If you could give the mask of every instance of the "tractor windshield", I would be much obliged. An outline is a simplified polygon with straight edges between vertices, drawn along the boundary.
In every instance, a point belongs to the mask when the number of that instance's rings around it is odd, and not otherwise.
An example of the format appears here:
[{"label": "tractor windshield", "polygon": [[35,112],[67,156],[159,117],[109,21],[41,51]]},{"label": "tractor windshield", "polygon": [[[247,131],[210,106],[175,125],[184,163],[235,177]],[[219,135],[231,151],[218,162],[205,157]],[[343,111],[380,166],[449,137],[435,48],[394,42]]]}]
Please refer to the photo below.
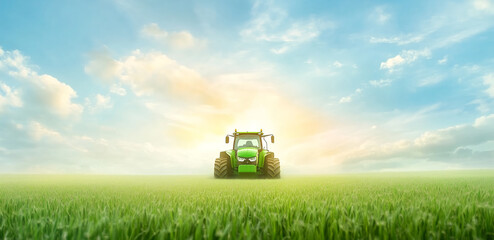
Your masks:
[{"label": "tractor windshield", "polygon": [[255,135],[240,135],[236,137],[235,144],[235,149],[247,147],[252,147],[259,148],[260,146],[260,140],[259,136]]}]

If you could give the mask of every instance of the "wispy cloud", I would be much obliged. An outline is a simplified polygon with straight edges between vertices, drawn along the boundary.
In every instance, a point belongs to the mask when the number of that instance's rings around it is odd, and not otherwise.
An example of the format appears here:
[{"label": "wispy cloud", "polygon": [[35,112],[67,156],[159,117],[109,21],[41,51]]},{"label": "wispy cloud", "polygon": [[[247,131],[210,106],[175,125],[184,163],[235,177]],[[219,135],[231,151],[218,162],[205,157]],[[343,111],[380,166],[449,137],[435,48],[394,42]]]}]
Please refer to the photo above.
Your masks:
[{"label": "wispy cloud", "polygon": [[279,48],[275,48],[271,49],[271,53],[272,52],[276,54],[281,54],[285,53],[288,49],[288,46],[283,46]]},{"label": "wispy cloud", "polygon": [[305,42],[309,42],[315,39],[325,30],[334,26],[333,22],[320,18],[313,17],[300,19],[294,19],[290,17],[286,10],[269,1],[256,1],[254,4],[251,12],[252,18],[247,25],[248,26],[239,33],[245,38],[262,41],[278,43],[282,44],[281,47],[273,49],[272,51],[277,54],[284,53],[288,48]]},{"label": "wispy cloud", "polygon": [[490,13],[494,13],[494,4],[489,0],[474,0],[473,2],[474,8],[481,11],[485,11]]},{"label": "wispy cloud", "polygon": [[391,19],[391,14],[386,11],[386,7],[384,6],[379,6],[375,8],[371,14],[371,18],[375,20],[374,21],[380,24],[383,24],[387,22]]},{"label": "wispy cloud", "polygon": [[380,66],[380,70],[381,69],[387,70],[391,72],[397,67],[404,64],[408,64],[413,62],[420,58],[421,57],[430,57],[431,53],[429,49],[426,49],[422,50],[405,50],[403,51],[399,54],[393,57],[388,59],[384,62],[381,62]]},{"label": "wispy cloud", "polygon": [[353,98],[358,95],[362,93],[363,90],[361,88],[357,88],[353,93],[347,96],[340,98],[339,103],[348,103],[352,102]]},{"label": "wispy cloud", "polygon": [[343,65],[341,62],[337,61],[336,60],[333,64],[333,66],[337,68],[341,68]]},{"label": "wispy cloud", "polygon": [[340,98],[339,103],[348,103],[352,101],[352,96],[347,96]]},{"label": "wispy cloud", "polygon": [[389,86],[392,82],[392,80],[390,79],[382,79],[378,80],[373,80],[369,81],[370,84],[375,87],[382,87]]},{"label": "wispy cloud", "polygon": [[475,104],[477,106],[476,109],[478,111],[483,114],[489,113],[492,107],[492,104],[491,104],[487,101],[484,99],[479,98],[472,101],[471,104]]},{"label": "wispy cloud", "polygon": [[487,87],[486,92],[490,97],[494,98],[494,74],[490,74],[483,76],[483,82]]},{"label": "wispy cloud", "polygon": [[446,57],[445,55],[442,59],[438,60],[438,64],[439,64],[443,65],[447,63],[448,59],[447,55]]},{"label": "wispy cloud", "polygon": [[428,76],[421,79],[420,80],[418,86],[422,87],[427,86],[433,85],[438,83],[444,80],[445,77],[443,75],[439,74],[435,74]]},{"label": "wispy cloud", "polygon": [[369,41],[371,43],[386,43],[391,44],[404,45],[413,43],[417,43],[423,40],[423,36],[407,36],[403,37],[388,37],[390,38],[384,37],[371,37]]},{"label": "wispy cloud", "polygon": [[110,89],[110,92],[117,95],[121,96],[125,96],[127,93],[126,89],[121,86],[118,84],[113,84]]},{"label": "wispy cloud", "polygon": [[494,22],[491,14],[494,13],[494,7],[489,0],[476,0],[449,4],[428,19],[424,19],[416,23],[419,27],[420,31],[416,31],[406,34],[398,34],[397,36],[379,37],[373,36],[369,38],[369,42],[374,43],[384,43],[400,45],[404,45],[421,43],[431,50],[448,46],[461,42],[486,30],[494,26]]},{"label": "wispy cloud", "polygon": [[204,41],[196,38],[188,31],[172,32],[165,31],[165,30],[160,28],[158,24],[152,23],[147,25],[143,26],[141,32],[143,36],[150,38],[163,44],[168,45],[174,48],[181,49],[185,49],[204,46]]},{"label": "wispy cloud", "polygon": [[97,94],[93,99],[87,98],[85,100],[85,104],[87,109],[92,113],[94,113],[104,109],[109,109],[113,107],[113,104],[110,96],[104,96],[100,94]]},{"label": "wispy cloud", "polygon": [[33,120],[30,124],[29,128],[30,134],[35,141],[40,141],[44,139],[45,138],[49,138],[54,139],[58,141],[60,141],[62,137],[61,137],[60,133],[54,130],[50,129],[38,122],[34,121]]}]

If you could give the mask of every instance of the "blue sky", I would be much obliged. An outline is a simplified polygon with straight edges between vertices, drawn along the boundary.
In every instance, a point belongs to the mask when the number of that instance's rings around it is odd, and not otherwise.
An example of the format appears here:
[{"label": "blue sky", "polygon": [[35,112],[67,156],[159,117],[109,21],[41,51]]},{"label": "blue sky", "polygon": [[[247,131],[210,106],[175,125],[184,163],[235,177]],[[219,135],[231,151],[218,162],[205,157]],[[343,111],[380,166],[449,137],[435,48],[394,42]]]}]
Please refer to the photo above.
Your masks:
[{"label": "blue sky", "polygon": [[486,0],[458,1],[374,1],[370,2],[350,1],[226,1],[211,3],[200,1],[105,1],[0,2],[0,171],[8,173],[105,173],[128,174],[186,174],[209,173],[218,152],[229,147],[223,143],[224,135],[234,130],[256,130],[260,128],[276,135],[278,142],[271,147],[280,158],[285,173],[317,173],[494,168],[494,13],[494,2]]}]

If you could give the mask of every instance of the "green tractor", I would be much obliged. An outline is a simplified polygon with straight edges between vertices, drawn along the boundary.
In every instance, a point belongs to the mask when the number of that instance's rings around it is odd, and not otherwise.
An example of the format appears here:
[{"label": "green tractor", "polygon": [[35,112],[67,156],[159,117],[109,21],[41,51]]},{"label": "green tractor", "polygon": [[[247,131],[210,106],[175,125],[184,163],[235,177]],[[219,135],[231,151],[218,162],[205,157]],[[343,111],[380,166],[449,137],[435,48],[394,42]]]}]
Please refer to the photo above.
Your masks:
[{"label": "green tractor", "polygon": [[269,151],[266,138],[270,136],[272,144],[274,141],[274,136],[271,134],[264,134],[262,131],[258,132],[239,132],[235,129],[234,133],[226,136],[225,142],[228,144],[231,136],[233,139],[233,149],[220,152],[220,157],[216,159],[214,167],[214,176],[217,178],[227,178],[237,176],[254,176],[270,178],[280,178],[280,164],[279,159],[274,157],[274,153]]}]

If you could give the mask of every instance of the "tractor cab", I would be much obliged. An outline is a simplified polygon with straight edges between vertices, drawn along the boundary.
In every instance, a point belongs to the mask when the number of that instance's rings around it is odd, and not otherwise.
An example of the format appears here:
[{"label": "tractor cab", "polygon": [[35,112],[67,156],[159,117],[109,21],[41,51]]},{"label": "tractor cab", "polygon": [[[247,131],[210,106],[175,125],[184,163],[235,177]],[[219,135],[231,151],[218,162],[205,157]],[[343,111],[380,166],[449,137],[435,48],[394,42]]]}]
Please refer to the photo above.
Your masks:
[{"label": "tractor cab", "polygon": [[257,135],[240,135],[235,138],[234,149],[237,150],[240,148],[255,148],[259,149],[261,148],[261,144],[260,137]]},{"label": "tractor cab", "polygon": [[230,137],[234,137],[233,149],[236,150],[247,147],[256,148],[260,150],[264,149],[268,150],[268,142],[266,138],[270,137],[271,142],[274,143],[274,136],[271,134],[264,134],[261,128],[261,132],[238,132],[235,128],[235,132],[233,134],[227,135],[225,139],[225,143],[229,143]]}]

